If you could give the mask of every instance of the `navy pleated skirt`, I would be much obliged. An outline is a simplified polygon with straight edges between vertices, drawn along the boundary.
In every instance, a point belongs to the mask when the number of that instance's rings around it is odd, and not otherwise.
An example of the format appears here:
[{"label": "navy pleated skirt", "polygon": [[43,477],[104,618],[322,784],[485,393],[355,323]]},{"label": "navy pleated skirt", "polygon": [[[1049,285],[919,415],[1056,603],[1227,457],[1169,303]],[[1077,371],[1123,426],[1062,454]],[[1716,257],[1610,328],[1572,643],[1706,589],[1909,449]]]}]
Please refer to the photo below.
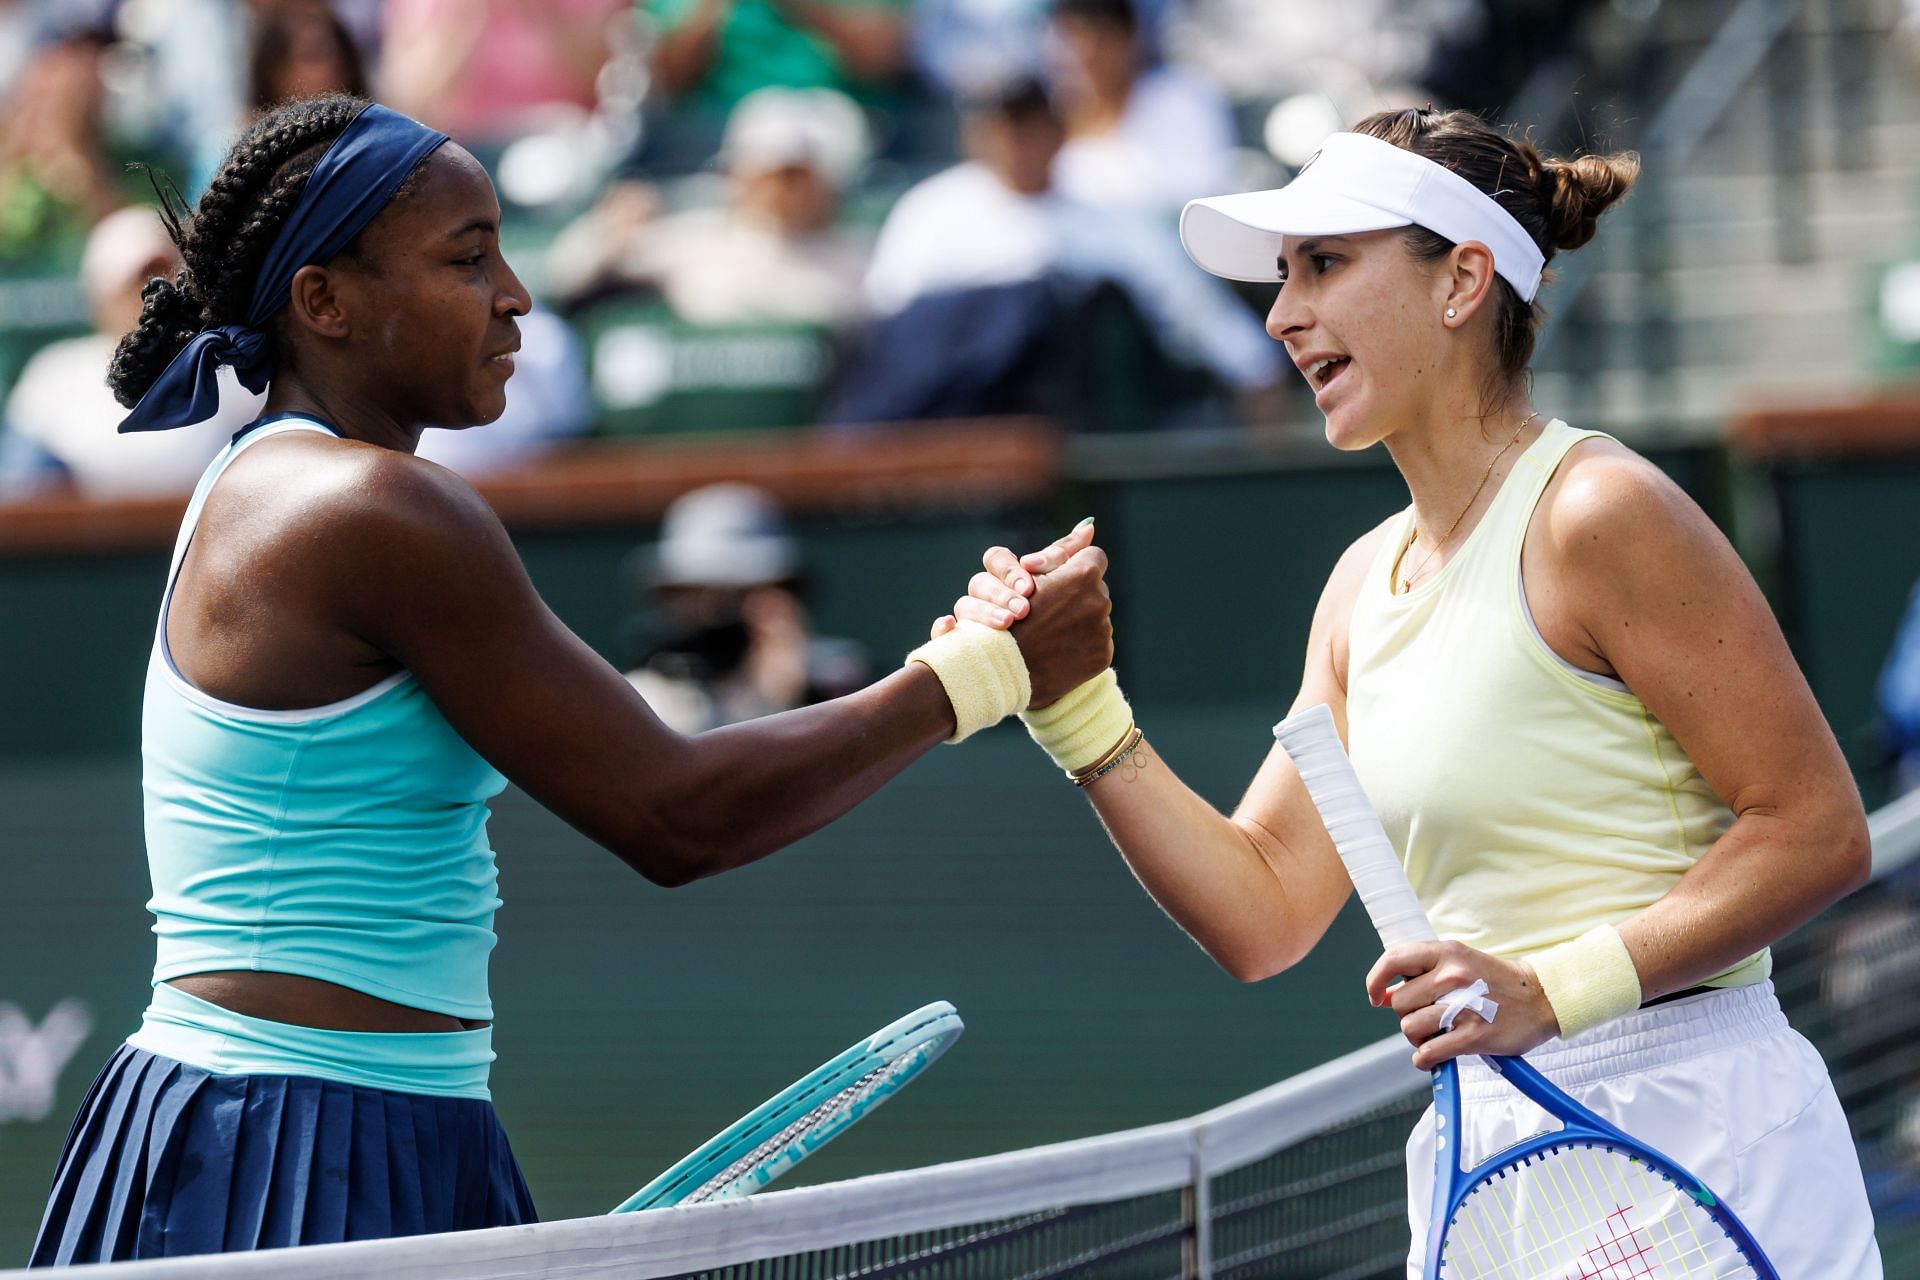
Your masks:
[{"label": "navy pleated skirt", "polygon": [[47,1266],[199,1254],[382,1238],[535,1222],[535,1207],[490,1102],[393,1092],[297,1075],[218,1075],[122,1044],[93,1083],[65,1143],[30,1265]]}]

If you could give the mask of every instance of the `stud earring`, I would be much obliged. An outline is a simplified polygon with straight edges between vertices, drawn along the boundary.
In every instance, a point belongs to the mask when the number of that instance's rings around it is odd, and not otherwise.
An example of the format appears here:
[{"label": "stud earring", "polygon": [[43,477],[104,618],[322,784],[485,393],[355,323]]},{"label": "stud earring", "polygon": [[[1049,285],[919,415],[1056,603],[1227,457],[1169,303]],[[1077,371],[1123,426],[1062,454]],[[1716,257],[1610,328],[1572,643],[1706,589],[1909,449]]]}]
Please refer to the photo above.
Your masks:
[{"label": "stud earring", "polygon": [[1456,308],[1448,307],[1445,312],[1445,318],[1450,319],[1457,318],[1458,313]]}]

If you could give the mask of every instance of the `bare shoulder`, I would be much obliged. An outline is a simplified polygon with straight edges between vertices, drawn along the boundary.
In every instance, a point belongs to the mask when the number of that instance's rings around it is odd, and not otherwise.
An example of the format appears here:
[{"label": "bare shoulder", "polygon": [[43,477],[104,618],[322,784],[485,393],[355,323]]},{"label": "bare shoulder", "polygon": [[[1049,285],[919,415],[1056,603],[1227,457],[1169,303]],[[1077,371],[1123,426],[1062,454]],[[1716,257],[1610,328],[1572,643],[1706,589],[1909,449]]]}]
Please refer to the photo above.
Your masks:
[{"label": "bare shoulder", "polygon": [[1349,628],[1353,611],[1371,566],[1377,561],[1381,548],[1401,522],[1401,514],[1395,513],[1355,540],[1339,557],[1320,596],[1311,625],[1301,699],[1330,701],[1343,696],[1347,685]]},{"label": "bare shoulder", "polygon": [[1697,616],[1703,600],[1758,600],[1757,588],[1731,543],[1707,515],[1660,467],[1615,441],[1595,439],[1576,445],[1544,492],[1528,537],[1528,555],[1540,554],[1541,590],[1548,602],[1559,591],[1600,654],[1607,654],[1609,632],[1648,612],[1691,611]]},{"label": "bare shoulder", "polygon": [[1353,603],[1357,598],[1370,568],[1378,557],[1383,546],[1401,524],[1404,512],[1396,512],[1360,536],[1345,549],[1335,564],[1322,595],[1321,608],[1336,610],[1343,629]]},{"label": "bare shoulder", "polygon": [[209,501],[209,516],[259,525],[250,541],[257,547],[344,553],[347,560],[374,554],[389,562],[444,545],[483,555],[490,544],[506,545],[505,533],[493,511],[465,480],[443,467],[408,454],[357,441],[304,433],[290,433],[259,444],[236,461]]},{"label": "bare shoulder", "polygon": [[1664,539],[1718,538],[1717,531],[1700,507],[1656,464],[1615,440],[1596,438],[1579,442],[1571,449],[1543,493],[1536,514],[1536,527],[1544,536],[1549,549],[1572,565],[1590,565],[1603,560],[1640,559],[1646,549]]}]

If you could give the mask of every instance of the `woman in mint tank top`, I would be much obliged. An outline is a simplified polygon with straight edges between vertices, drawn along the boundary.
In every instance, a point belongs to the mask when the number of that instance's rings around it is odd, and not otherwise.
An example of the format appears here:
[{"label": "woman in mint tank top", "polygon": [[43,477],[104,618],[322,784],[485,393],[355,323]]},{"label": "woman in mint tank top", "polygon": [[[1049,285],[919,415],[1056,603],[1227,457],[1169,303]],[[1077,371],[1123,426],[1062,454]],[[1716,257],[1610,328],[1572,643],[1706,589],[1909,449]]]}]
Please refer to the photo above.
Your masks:
[{"label": "woman in mint tank top", "polygon": [[[1656,467],[1609,438],[1553,420],[1532,403],[1528,364],[1541,315],[1535,301],[1549,259],[1584,244],[1639,171],[1631,154],[1558,159],[1467,112],[1383,111],[1332,137],[1285,189],[1195,200],[1181,216],[1182,241],[1202,269],[1280,286],[1266,325],[1306,378],[1335,449],[1387,448],[1413,500],[1356,541],[1333,568],[1314,615],[1296,711],[1328,703],[1365,789],[1442,941],[1391,948],[1366,977],[1368,1000],[1393,1009],[1422,1069],[1462,1055],[1527,1053],[1562,1088],[1726,1193],[1782,1275],[1871,1280],[1882,1272],[1857,1156],[1822,1062],[1785,1021],[1768,981],[1770,944],[1863,881],[1869,864],[1865,816],[1843,757],[1753,580],[1715,526]],[[1286,752],[1273,746],[1232,815],[1217,813],[1151,755],[1110,675],[1062,700],[1104,728],[1087,764],[1070,765],[1137,879],[1224,969],[1248,982],[1289,969],[1323,936],[1353,887]],[[1475,1161],[1532,1134],[1538,1115],[1477,1062],[1462,1065],[1464,1148]],[[953,618],[991,625],[1060,557],[995,549]],[[1410,1277],[1421,1274],[1433,1166],[1434,1126],[1423,1122],[1409,1141]],[[1271,554],[1287,555],[1287,513],[1275,513]],[[1261,637],[1248,637],[1248,663],[1274,662]]]},{"label": "woman in mint tank top", "polygon": [[266,394],[265,413],[207,468],[185,517],[160,602],[143,712],[143,779],[157,949],[150,1009],[89,1091],[61,1156],[31,1263],[51,1265],[276,1247],[531,1222],[535,1211],[487,1093],[492,1012],[486,970],[498,902],[485,802],[511,780],[657,884],[674,886],[756,860],[833,820],[931,748],[1029,706],[1044,707],[1106,666],[1111,654],[1103,556],[1084,529],[1056,544],[1071,563],[1009,613],[1013,633],[983,627],[921,647],[901,669],[855,695],[710,734],[683,738],[664,727],[624,677],[567,630],[541,603],[496,516],[465,482],[412,454],[425,425],[481,429],[502,412],[528,296],[499,250],[499,207],[484,169],[444,136],[374,104],[330,96],[271,111],[237,142],[197,209],[169,211],[187,269],[147,287],[141,324],[117,348],[109,382],[131,411],[121,430],[163,430],[203,420],[219,405],[222,378]]}]

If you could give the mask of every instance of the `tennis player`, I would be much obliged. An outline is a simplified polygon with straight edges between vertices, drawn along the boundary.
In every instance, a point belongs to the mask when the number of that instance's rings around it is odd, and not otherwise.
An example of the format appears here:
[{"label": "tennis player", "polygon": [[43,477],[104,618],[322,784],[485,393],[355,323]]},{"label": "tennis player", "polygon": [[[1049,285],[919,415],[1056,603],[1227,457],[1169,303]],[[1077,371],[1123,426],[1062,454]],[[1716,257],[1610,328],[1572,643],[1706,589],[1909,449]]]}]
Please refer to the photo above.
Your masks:
[{"label": "tennis player", "polygon": [[[1353,451],[1384,442],[1413,500],[1353,544],[1334,567],[1315,612],[1297,708],[1330,704],[1363,784],[1443,942],[1391,948],[1367,975],[1369,999],[1393,1007],[1423,1069],[1462,1054],[1523,1054],[1574,1097],[1724,1191],[1784,1276],[1863,1280],[1882,1274],[1857,1157],[1822,1061],[1784,1019],[1769,982],[1769,944],[1863,881],[1870,863],[1865,816],[1841,753],[1754,582],[1712,522],[1656,467],[1610,438],[1549,419],[1529,402],[1528,363],[1540,317],[1534,301],[1552,255],[1583,246],[1638,173],[1632,154],[1552,159],[1466,112],[1382,112],[1333,137],[1286,188],[1193,201],[1182,214],[1182,240],[1199,266],[1228,278],[1282,283],[1267,324],[1311,385],[1331,445]],[[1034,734],[1083,787],[1132,871],[1169,914],[1230,973],[1250,982],[1287,969],[1314,947],[1351,888],[1297,773],[1275,747],[1232,816],[1217,813],[1150,754],[1110,671],[1027,721]],[[1538,1113],[1476,1062],[1462,1065],[1467,1148],[1478,1159],[1539,1130]],[[994,550],[953,616],[990,626],[1060,556]],[[1408,1145],[1416,1277],[1434,1159],[1425,1122]],[[1485,982],[1478,1006],[1441,997]],[[1248,662],[1270,660],[1250,636]]]},{"label": "tennis player", "polygon": [[177,236],[187,269],[147,288],[140,326],[119,345],[109,380],[131,411],[122,430],[168,429],[208,417],[226,379],[266,393],[265,413],[212,463],[189,503],[162,602],[143,708],[144,789],[158,952],[150,1009],[95,1082],[66,1141],[31,1261],[59,1264],[261,1248],[529,1222],[535,1211],[488,1098],[491,1018],[486,972],[498,899],[485,802],[511,780],[650,879],[671,886],[751,862],[833,820],[933,746],[1079,686],[1111,659],[1102,555],[1082,548],[1010,632],[970,626],[918,650],[901,670],[846,698],[689,738],[666,730],[627,681],[566,629],[541,603],[497,518],[465,482],[412,454],[424,425],[471,427],[500,415],[528,296],[499,252],[499,207],[483,168],[444,136],[380,106],[333,96],[279,108],[246,132]]}]

